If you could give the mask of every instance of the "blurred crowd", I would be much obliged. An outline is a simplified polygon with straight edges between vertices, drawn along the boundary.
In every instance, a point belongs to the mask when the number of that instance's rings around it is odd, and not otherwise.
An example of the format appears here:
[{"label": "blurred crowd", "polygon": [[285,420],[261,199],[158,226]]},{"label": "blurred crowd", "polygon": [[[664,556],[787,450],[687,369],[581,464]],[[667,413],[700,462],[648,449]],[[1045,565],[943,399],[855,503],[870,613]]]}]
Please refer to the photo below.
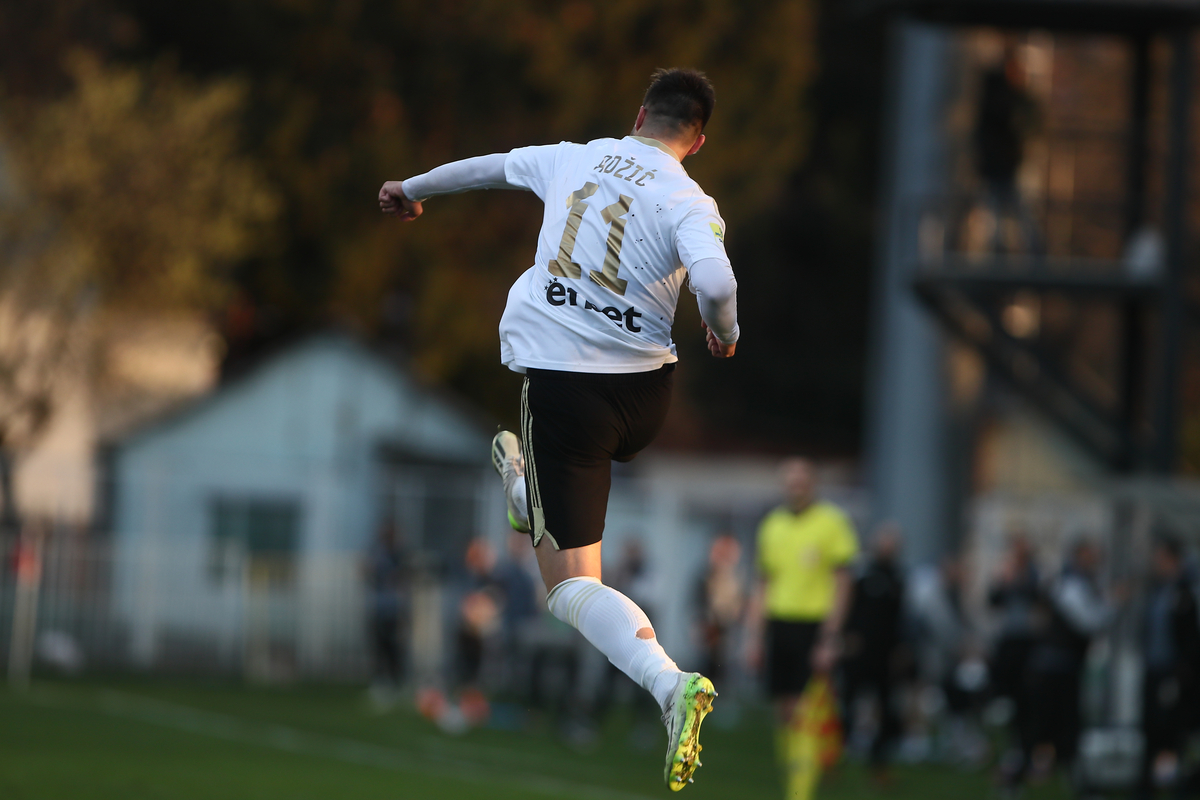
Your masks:
[{"label": "blurred crowd", "polygon": [[[963,558],[951,554],[935,565],[906,566],[902,530],[885,522],[872,531],[847,569],[853,586],[829,677],[838,697],[847,753],[868,762],[873,780],[883,787],[891,782],[890,763],[932,761],[995,771],[998,786],[1013,792],[1057,774],[1087,774],[1086,758],[1125,762],[1139,799],[1171,786],[1180,798],[1196,790],[1197,772],[1189,761],[1188,738],[1200,732],[1200,619],[1197,615],[1198,570],[1183,541],[1164,531],[1154,534],[1147,575],[1137,576],[1138,591],[1108,580],[1105,548],[1085,535],[1071,541],[1060,554],[1040,553],[1026,532],[1012,531],[997,569],[982,588],[969,586]],[[470,542],[460,569],[450,571],[446,602],[452,668],[418,697],[421,709],[449,731],[484,722],[519,727],[533,714],[560,726],[568,740],[585,746],[614,706],[630,708],[647,747],[657,743],[656,710],[628,679],[607,663],[597,663],[576,632],[550,616],[527,536],[513,533],[500,555],[482,538]],[[708,557],[694,580],[692,629],[695,665],[721,688],[721,710],[713,724],[734,724],[746,702],[760,695],[760,677],[765,670],[758,582],[749,542],[730,531],[718,532],[708,544]],[[365,559],[376,670],[372,697],[383,698],[405,681],[409,569],[394,531],[388,530],[372,546]],[[1085,704],[1094,644],[1122,627],[1141,659],[1141,747],[1120,747],[1121,737],[1087,736],[1114,723]],[[605,572],[610,582],[654,617],[660,604],[653,565],[636,535],[621,539]],[[1108,684],[1098,691],[1103,698],[1114,690]]]},{"label": "blurred crowd", "polygon": [[[939,759],[982,767],[994,763],[998,785],[1011,792],[1062,771],[1078,789],[1085,788],[1090,776],[1127,762],[1135,797],[1152,797],[1161,788],[1172,787],[1179,798],[1197,791],[1195,765],[1187,764],[1189,738],[1200,732],[1200,619],[1197,615],[1198,574],[1181,541],[1165,531],[1154,535],[1148,570],[1135,597],[1124,583],[1106,582],[1106,554],[1099,541],[1081,536],[1067,545],[1055,570],[1045,568],[1027,534],[1014,531],[998,569],[985,587],[983,613],[970,613],[963,564],[957,556],[946,557],[938,567],[902,568],[900,531],[887,523],[876,530],[869,551],[859,563],[840,670],[845,728],[850,746],[868,757],[878,780],[886,782],[888,759]],[[1114,633],[1118,623],[1128,626],[1141,662],[1141,747],[1121,746],[1128,738],[1103,736],[1115,722],[1101,709],[1083,707],[1093,645]],[[1101,677],[1097,693],[1111,707],[1112,671]],[[1080,755],[1089,732],[1093,746]]]}]

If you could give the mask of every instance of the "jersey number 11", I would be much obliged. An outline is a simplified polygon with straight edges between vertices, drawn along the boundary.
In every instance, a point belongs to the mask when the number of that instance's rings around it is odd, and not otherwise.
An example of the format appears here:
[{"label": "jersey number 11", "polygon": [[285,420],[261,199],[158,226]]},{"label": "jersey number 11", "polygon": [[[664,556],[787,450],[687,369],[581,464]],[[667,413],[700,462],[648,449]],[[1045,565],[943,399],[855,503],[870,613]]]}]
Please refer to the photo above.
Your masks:
[{"label": "jersey number 11", "polygon": [[[625,215],[630,209],[633,198],[621,194],[618,201],[601,210],[602,218],[610,227],[602,271],[590,270],[588,275],[592,281],[609,289],[619,295],[625,295],[627,281],[619,278],[620,257],[626,222]],[[588,181],[582,188],[571,194],[566,203],[570,210],[560,243],[558,257],[548,263],[549,272],[553,275],[578,279],[582,277],[582,267],[573,261],[573,253],[580,224],[589,206],[584,201],[598,191],[598,184]]]}]

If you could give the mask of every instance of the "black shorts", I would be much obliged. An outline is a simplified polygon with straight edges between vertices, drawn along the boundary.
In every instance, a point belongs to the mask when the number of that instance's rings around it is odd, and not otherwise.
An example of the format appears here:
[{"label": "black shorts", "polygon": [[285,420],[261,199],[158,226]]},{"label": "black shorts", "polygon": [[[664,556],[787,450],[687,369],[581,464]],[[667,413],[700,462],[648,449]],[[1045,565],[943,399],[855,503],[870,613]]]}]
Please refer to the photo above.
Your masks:
[{"label": "black shorts", "polygon": [[525,460],[527,497],[535,547],[545,535],[558,550],[592,545],[602,539],[611,480],[611,461],[629,461],[651,443],[663,425],[670,404],[674,363],[650,372],[610,374],[565,372],[529,368],[522,390],[521,415],[521,438]]},{"label": "black shorts", "polygon": [[818,638],[821,622],[804,622],[767,619],[765,634],[766,666],[768,692],[771,697],[800,696],[812,675],[812,652]]}]

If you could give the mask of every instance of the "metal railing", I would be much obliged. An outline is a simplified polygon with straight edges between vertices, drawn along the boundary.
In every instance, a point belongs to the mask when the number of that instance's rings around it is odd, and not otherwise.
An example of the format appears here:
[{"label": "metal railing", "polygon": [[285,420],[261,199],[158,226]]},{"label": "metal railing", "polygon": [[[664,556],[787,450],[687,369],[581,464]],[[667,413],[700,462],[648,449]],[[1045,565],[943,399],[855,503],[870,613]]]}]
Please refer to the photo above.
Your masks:
[{"label": "metal railing", "polygon": [[0,571],[0,652],[15,682],[26,679],[31,664],[69,672],[84,669],[149,669],[178,672],[240,674],[254,679],[275,680],[294,678],[356,679],[367,675],[366,598],[358,553],[328,553],[262,558],[238,550],[226,555],[219,579],[193,551],[159,545],[137,552],[120,551],[104,537],[28,533],[0,537],[3,567]]}]

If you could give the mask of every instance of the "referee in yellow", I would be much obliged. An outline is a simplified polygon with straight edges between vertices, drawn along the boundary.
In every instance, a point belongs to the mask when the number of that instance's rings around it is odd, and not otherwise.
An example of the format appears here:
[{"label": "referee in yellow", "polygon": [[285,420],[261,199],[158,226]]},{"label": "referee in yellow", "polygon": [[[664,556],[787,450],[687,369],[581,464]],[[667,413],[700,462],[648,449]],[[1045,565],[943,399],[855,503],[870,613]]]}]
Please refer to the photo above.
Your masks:
[{"label": "referee in yellow", "polygon": [[[840,655],[842,626],[846,617],[853,583],[850,567],[859,550],[854,527],[844,512],[832,503],[818,499],[815,471],[811,461],[796,457],[783,462],[780,471],[786,503],[765,516],[758,531],[757,561],[760,578],[751,619],[759,624],[751,654],[752,661],[764,663],[767,686],[777,711],[782,755],[790,752],[786,737],[798,702],[813,673],[828,674]],[[788,759],[789,774],[793,766]]]}]

